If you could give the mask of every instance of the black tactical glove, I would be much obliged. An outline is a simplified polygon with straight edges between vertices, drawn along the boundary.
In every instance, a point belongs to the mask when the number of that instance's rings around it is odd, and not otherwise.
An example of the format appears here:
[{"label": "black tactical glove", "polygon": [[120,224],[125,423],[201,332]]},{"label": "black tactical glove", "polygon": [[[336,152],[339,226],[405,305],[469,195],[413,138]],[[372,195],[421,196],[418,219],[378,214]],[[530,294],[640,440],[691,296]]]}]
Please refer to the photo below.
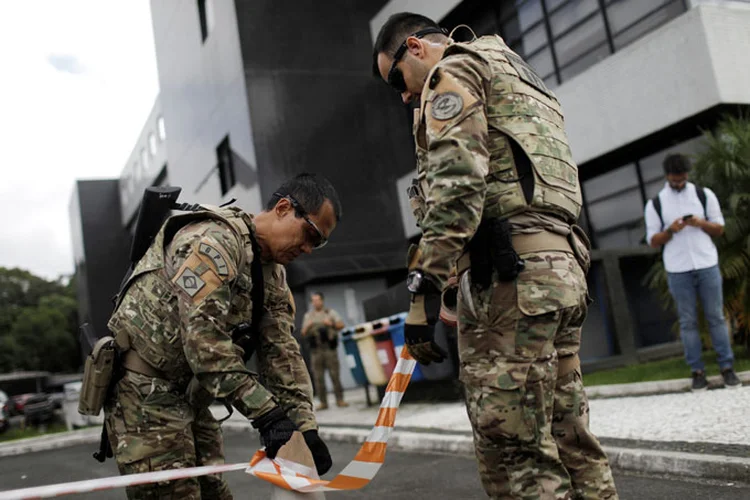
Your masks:
[{"label": "black tactical glove", "polygon": [[292,436],[294,431],[298,430],[296,424],[289,419],[285,413],[280,407],[277,407],[255,419],[252,424],[259,432],[261,436],[261,442],[265,447],[267,457],[271,459],[275,458],[278,451]]},{"label": "black tactical glove", "polygon": [[319,436],[318,431],[316,430],[308,430],[303,433],[303,436],[307,445],[310,450],[314,460],[319,477],[329,471],[332,465],[332,459],[329,451],[326,445]]},{"label": "black tactical glove", "polygon": [[440,363],[445,360],[447,353],[438,345],[434,341],[434,335],[435,325],[438,319],[441,305],[441,293],[431,280],[424,278],[417,293],[413,293],[409,312],[405,321],[404,332],[407,350],[415,360],[424,365],[429,365],[432,361]]}]

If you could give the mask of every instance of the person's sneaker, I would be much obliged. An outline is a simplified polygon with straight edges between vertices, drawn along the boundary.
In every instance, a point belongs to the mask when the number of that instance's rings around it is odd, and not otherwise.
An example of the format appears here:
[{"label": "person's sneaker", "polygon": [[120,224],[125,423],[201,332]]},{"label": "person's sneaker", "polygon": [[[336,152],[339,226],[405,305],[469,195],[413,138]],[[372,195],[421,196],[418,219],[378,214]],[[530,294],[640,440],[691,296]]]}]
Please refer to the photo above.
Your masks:
[{"label": "person's sneaker", "polygon": [[337,406],[340,407],[348,407],[349,405],[348,403],[343,400],[339,400],[338,402],[337,400]]},{"label": "person's sneaker", "polygon": [[733,369],[730,368],[722,371],[722,375],[724,382],[725,387],[730,388],[739,388],[742,384]]},{"label": "person's sneaker", "polygon": [[326,403],[321,403],[316,409],[316,411],[320,411],[328,409],[328,404]]},{"label": "person's sneaker", "polygon": [[692,391],[698,391],[707,390],[708,384],[704,371],[697,371],[692,373],[693,380],[692,383]]}]

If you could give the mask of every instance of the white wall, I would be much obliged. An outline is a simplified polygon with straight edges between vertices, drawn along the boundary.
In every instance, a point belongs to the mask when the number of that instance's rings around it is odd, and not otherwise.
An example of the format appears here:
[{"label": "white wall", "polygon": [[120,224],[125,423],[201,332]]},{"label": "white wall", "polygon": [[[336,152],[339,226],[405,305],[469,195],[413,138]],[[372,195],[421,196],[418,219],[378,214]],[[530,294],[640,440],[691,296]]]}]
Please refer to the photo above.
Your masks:
[{"label": "white wall", "polygon": [[703,3],[558,87],[556,93],[562,103],[566,119],[566,127],[574,157],[581,164],[721,103],[750,103],[750,9],[736,2],[717,5]]}]

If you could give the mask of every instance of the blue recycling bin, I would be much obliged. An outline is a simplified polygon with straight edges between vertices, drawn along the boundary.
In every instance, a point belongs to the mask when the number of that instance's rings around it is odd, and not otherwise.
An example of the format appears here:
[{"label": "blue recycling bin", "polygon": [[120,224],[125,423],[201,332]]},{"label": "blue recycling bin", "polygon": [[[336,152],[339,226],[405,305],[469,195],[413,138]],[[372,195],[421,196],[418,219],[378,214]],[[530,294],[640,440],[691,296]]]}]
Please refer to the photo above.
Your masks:
[{"label": "blue recycling bin", "polygon": [[[401,351],[404,347],[405,343],[404,330],[404,323],[407,313],[403,313],[389,317],[389,331],[394,347],[394,351],[397,359],[400,358]],[[417,363],[412,374],[411,381],[415,382],[424,380],[424,376],[420,368],[420,364]]]},{"label": "blue recycling bin", "polygon": [[357,344],[353,337],[354,332],[354,328],[347,328],[341,332],[341,336],[344,349],[346,356],[346,362],[356,383],[361,386],[368,386],[368,381],[357,345]]}]

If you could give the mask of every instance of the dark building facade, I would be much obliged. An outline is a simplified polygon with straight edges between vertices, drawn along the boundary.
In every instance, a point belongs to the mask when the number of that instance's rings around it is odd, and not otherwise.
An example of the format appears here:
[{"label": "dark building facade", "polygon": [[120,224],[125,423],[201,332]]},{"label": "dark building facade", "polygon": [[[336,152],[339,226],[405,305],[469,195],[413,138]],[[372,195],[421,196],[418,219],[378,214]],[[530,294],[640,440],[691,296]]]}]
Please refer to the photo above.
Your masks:
[{"label": "dark building facade", "polygon": [[117,179],[105,180],[80,180],[76,183],[69,207],[75,264],[80,321],[91,324],[99,337],[106,335],[109,317],[112,311],[112,298],[116,293],[127,270],[130,239],[121,221],[121,208],[119,196],[119,183]]}]

